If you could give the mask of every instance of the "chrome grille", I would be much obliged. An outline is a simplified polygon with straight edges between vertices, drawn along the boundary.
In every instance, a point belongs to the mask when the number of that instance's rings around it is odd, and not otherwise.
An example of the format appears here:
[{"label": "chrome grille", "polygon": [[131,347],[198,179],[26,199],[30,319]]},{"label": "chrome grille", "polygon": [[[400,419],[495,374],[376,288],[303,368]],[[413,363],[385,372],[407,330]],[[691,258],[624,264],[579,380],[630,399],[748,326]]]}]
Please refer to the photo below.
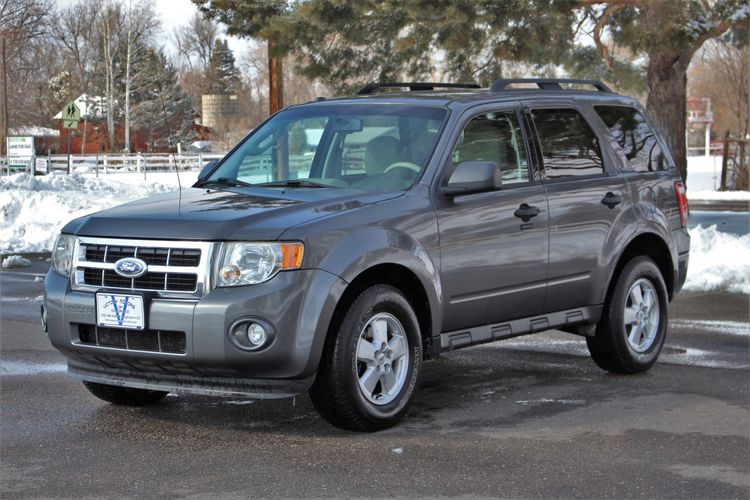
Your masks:
[{"label": "chrome grille", "polygon": [[[78,237],[75,254],[75,267],[72,279],[72,288],[93,291],[103,288],[111,289],[153,291],[159,296],[170,297],[201,296],[208,291],[210,282],[210,265],[214,244],[209,242],[172,241],[111,239]],[[116,261],[127,257],[135,257],[144,261],[148,267],[146,274],[136,278],[122,277],[114,271]]]}]

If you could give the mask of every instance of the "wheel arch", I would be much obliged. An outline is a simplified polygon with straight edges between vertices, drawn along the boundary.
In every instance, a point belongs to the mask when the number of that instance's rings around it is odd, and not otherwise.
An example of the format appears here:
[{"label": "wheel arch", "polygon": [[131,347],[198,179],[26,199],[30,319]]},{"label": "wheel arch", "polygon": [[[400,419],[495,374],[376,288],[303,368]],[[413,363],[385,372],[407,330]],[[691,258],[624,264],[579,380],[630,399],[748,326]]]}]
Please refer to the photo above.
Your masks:
[{"label": "wheel arch", "polygon": [[646,256],[653,260],[659,269],[666,286],[669,300],[671,300],[674,294],[675,277],[676,275],[675,262],[670,247],[667,243],[660,235],[650,232],[638,234],[628,242],[618,256],[617,263],[609,277],[606,294],[605,302],[609,301],[614,288],[615,281],[629,261],[638,256]]},{"label": "wheel arch", "polygon": [[334,311],[329,327],[326,344],[331,337],[331,330],[340,322],[348,307],[359,294],[370,286],[377,284],[391,285],[401,291],[414,309],[419,325],[426,359],[432,357],[439,345],[433,346],[433,336],[437,325],[434,324],[433,309],[428,293],[418,275],[411,269],[401,264],[389,262],[376,264],[360,272],[348,285],[341,296]]}]

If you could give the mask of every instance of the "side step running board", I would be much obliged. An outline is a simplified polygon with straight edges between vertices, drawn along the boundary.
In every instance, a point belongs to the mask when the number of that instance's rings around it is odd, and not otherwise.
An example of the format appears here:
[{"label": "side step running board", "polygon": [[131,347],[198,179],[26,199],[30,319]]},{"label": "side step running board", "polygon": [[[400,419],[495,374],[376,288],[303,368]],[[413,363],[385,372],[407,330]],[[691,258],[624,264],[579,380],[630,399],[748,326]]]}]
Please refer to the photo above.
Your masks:
[{"label": "side step running board", "polygon": [[447,332],[440,335],[442,351],[449,351],[463,347],[535,333],[552,329],[563,328],[567,331],[576,331],[593,334],[593,329],[572,329],[576,325],[596,323],[601,316],[602,306],[587,306],[589,307],[578,308],[525,318],[518,319],[506,322]]}]

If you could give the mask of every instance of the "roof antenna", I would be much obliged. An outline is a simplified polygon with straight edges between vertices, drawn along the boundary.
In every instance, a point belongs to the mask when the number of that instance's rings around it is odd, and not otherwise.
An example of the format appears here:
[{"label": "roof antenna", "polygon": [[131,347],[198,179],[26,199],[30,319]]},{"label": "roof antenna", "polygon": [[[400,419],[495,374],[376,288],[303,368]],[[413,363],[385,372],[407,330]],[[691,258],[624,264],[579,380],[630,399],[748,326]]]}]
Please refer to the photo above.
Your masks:
[{"label": "roof antenna", "polygon": [[168,121],[166,108],[163,96],[163,91],[162,84],[159,73],[158,65],[155,56],[153,62],[154,67],[159,88],[159,94],[165,126],[167,130],[169,143],[171,161],[177,177],[178,185],[178,212],[181,212],[181,194],[182,190],[181,181],[175,158],[175,150],[173,136]]}]

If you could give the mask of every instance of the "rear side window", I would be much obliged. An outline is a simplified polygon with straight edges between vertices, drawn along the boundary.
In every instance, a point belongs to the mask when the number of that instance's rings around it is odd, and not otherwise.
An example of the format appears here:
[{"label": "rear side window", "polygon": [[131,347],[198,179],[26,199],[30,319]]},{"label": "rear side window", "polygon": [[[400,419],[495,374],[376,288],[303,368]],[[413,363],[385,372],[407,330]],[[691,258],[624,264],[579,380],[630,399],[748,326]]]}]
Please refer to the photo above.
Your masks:
[{"label": "rear side window", "polygon": [[546,178],[552,179],[576,176],[586,176],[603,174],[603,162],[598,142],[595,135],[584,119],[575,109],[535,109],[531,112],[540,141]]},{"label": "rear side window", "polygon": [[647,172],[667,169],[664,156],[656,138],[654,131],[641,114],[635,108],[624,106],[595,106],[595,110],[605,123],[609,130],[612,137],[612,144],[616,152],[627,161],[623,171],[630,172]]}]

